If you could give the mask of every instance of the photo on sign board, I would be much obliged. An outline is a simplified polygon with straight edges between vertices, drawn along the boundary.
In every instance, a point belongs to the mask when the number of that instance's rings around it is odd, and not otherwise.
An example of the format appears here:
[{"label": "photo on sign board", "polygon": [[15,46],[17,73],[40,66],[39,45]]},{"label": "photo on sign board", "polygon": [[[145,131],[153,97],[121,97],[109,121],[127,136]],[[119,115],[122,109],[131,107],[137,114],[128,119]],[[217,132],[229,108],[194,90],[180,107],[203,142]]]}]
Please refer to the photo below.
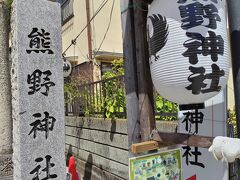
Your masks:
[{"label": "photo on sign board", "polygon": [[132,158],[129,159],[129,179],[132,180],[182,180],[182,167],[181,150],[179,149],[175,149],[173,150],[160,152],[158,153],[141,156]]}]

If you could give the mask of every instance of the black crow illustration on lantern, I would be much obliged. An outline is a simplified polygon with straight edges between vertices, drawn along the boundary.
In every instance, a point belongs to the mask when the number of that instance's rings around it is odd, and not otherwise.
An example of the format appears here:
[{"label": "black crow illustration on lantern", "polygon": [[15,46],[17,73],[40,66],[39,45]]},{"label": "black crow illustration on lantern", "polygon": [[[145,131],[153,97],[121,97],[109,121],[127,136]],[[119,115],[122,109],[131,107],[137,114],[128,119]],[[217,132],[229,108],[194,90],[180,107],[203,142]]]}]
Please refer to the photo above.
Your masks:
[{"label": "black crow illustration on lantern", "polygon": [[70,62],[64,57],[63,60],[63,74],[64,78],[68,77],[68,75],[69,77],[72,71],[72,66]]},{"label": "black crow illustration on lantern", "polygon": [[[167,41],[168,33],[168,26],[166,20],[166,18],[161,16],[160,14],[153,14],[153,15],[148,17],[151,21],[153,29],[153,31],[151,37],[150,36],[148,32],[149,47],[149,51],[151,56],[154,56],[149,58],[151,58],[150,64],[154,62],[152,61],[156,61],[160,58],[157,54],[165,45]],[[148,28],[149,30],[149,27]]]},{"label": "black crow illustration on lantern", "polygon": [[170,101],[175,102],[181,105],[196,104],[200,104],[216,95],[226,87],[229,71],[229,66],[228,62],[231,58],[229,46],[229,40],[227,30],[227,24],[225,7],[227,2],[218,0],[154,0],[149,8],[147,23],[147,36],[149,48],[149,58],[152,80],[155,87],[159,94]]}]

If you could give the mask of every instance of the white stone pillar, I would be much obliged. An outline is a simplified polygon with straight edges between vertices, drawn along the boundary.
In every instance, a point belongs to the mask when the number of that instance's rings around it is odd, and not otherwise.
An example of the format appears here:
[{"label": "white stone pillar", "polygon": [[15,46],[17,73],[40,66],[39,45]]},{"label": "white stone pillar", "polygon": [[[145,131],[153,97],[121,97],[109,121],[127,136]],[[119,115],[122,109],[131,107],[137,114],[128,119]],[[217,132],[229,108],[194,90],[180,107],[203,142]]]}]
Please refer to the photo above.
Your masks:
[{"label": "white stone pillar", "polygon": [[60,4],[44,0],[15,0],[13,5],[12,22],[13,45],[12,50],[12,84],[13,128],[13,153],[14,175],[14,180],[49,179],[64,180],[66,177],[66,173],[64,149],[65,144],[64,121],[64,107],[63,84],[63,64],[61,52],[61,13]]}]

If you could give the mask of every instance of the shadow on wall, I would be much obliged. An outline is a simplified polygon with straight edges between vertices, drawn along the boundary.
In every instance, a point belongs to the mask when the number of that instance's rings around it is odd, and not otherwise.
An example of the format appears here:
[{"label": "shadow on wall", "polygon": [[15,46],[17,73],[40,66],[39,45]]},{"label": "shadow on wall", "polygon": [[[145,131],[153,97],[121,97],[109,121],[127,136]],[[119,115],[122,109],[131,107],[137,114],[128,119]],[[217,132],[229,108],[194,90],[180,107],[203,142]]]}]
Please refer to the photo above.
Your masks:
[{"label": "shadow on wall", "polygon": [[92,154],[89,154],[88,157],[87,161],[85,165],[85,170],[83,180],[91,180],[92,172],[93,161]]},{"label": "shadow on wall", "polygon": [[115,132],[116,132],[116,120],[111,120],[111,127],[110,140],[113,141]]},{"label": "shadow on wall", "polygon": [[72,146],[70,144],[66,157],[66,166],[68,167],[70,157],[73,155],[72,152]]}]

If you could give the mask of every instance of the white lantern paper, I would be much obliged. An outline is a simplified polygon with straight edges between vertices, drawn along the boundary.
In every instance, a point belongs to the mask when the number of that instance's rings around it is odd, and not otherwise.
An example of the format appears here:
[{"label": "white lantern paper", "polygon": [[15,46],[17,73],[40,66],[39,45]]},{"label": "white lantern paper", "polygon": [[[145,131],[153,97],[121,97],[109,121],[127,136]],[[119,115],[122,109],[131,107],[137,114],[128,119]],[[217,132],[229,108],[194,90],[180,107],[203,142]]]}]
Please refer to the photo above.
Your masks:
[{"label": "white lantern paper", "polygon": [[228,62],[231,56],[230,53],[229,39],[227,29],[226,0],[154,0],[149,9],[147,24],[147,32],[150,58],[149,59],[151,72],[153,83],[157,91],[165,98],[179,104],[193,104],[202,103],[206,100],[218,94],[226,85],[228,78]]},{"label": "white lantern paper", "polygon": [[66,59],[63,63],[63,74],[64,78],[68,77],[71,73],[72,69],[72,67],[71,63],[67,60]]}]

